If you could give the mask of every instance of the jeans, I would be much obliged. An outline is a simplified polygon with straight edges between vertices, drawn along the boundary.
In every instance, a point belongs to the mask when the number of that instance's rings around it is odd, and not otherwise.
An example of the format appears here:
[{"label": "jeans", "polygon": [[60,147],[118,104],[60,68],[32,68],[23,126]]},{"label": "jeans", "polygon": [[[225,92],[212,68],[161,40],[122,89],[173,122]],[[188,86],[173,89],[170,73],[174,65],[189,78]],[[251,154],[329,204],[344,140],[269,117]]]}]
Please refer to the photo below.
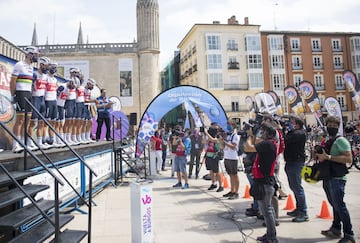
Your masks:
[{"label": "jeans", "polygon": [[189,176],[193,175],[192,174],[194,163],[195,160],[195,174],[197,178],[199,173],[200,158],[201,154],[201,150],[197,150],[195,151],[190,153],[190,157],[189,172]]},{"label": "jeans", "polygon": [[[255,211],[259,211],[259,207],[258,202],[257,200],[253,199],[252,209]],[[250,187],[253,183],[253,178],[251,173],[246,173],[247,178],[250,184]]]},{"label": "jeans", "polygon": [[167,150],[166,149],[164,150],[163,148],[162,153],[162,170],[166,169],[165,168],[166,162]]},{"label": "jeans", "polygon": [[325,180],[323,182],[323,188],[326,194],[327,198],[333,209],[333,213],[334,217],[331,227],[336,229],[341,230],[341,222],[343,223],[343,227],[344,235],[348,235],[352,236],[355,234],[352,230],[352,226],[349,213],[345,203],[343,199],[344,199],[345,189],[346,180],[331,178],[333,179]]},{"label": "jeans", "polygon": [[304,190],[302,186],[301,171],[304,165],[304,162],[298,161],[290,161],[292,162],[287,162],[285,166],[285,171],[287,175],[290,189],[292,190],[295,196],[296,204],[296,210],[301,213],[306,215],[307,213],[307,208]]},{"label": "jeans", "polygon": [[272,205],[272,200],[275,190],[274,186],[273,185],[265,184],[264,187],[265,194],[263,200],[258,200],[258,202],[260,209],[262,213],[263,214],[267,229],[266,236],[268,240],[272,240],[276,239],[275,217],[275,213],[274,209]]}]

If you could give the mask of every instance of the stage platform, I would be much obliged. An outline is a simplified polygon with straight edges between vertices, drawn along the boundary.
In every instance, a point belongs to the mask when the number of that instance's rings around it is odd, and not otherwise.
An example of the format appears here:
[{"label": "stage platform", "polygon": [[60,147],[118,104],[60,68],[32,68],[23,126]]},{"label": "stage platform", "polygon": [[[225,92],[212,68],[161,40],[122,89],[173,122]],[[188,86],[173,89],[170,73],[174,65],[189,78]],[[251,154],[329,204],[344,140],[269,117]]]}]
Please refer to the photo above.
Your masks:
[{"label": "stage platform", "polygon": [[[9,171],[20,170],[24,170],[24,152],[18,153],[14,153],[10,150],[6,150],[0,153],[0,163],[6,166]],[[100,152],[106,150],[113,150],[113,141],[97,141],[99,142],[83,145],[71,146],[72,149],[82,157]],[[61,161],[73,159],[77,158],[66,146],[65,148],[52,148],[44,151],[47,156],[55,163]],[[38,167],[40,166],[33,157],[28,153],[26,158],[27,160],[27,169]],[[46,164],[49,163],[46,157],[39,150],[33,152],[40,160]],[[121,145],[119,141],[114,142],[115,148]]]}]

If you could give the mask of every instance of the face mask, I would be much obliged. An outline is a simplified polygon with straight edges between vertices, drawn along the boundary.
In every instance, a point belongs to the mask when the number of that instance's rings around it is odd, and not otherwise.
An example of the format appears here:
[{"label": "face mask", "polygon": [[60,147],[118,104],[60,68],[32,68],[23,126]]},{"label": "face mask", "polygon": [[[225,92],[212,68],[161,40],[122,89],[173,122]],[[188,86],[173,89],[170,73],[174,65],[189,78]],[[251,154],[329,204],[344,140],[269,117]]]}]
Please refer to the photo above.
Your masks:
[{"label": "face mask", "polygon": [[228,124],[227,126],[227,130],[230,131],[232,130],[232,126]]},{"label": "face mask", "polygon": [[34,63],[38,62],[38,57],[36,56],[32,56],[31,58],[31,62]]},{"label": "face mask", "polygon": [[48,70],[47,68],[43,67],[42,66],[41,70],[43,74],[46,74]]},{"label": "face mask", "polygon": [[336,128],[328,127],[327,129],[329,136],[334,137],[336,136],[338,132],[338,128]]},{"label": "face mask", "polygon": [[57,69],[55,68],[51,68],[50,71],[51,74],[55,74],[57,71]]}]

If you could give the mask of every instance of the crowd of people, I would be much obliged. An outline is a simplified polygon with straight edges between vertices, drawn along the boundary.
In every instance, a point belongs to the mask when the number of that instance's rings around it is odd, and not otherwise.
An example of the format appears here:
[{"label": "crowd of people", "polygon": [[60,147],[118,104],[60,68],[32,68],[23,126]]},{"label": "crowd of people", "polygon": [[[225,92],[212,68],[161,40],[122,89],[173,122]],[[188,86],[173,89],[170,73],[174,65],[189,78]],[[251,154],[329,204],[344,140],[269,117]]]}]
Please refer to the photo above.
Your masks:
[{"label": "crowd of people", "polygon": [[[76,145],[93,143],[100,139],[101,128],[104,121],[107,127],[106,138],[108,141],[112,139],[110,136],[110,125],[109,110],[112,104],[105,95],[106,90],[102,89],[101,96],[96,99],[92,98],[91,92],[96,85],[96,81],[93,79],[84,80],[81,70],[77,67],[70,68],[70,78],[63,82],[59,81],[55,76],[57,72],[58,65],[55,61],[43,56],[39,57],[39,51],[36,47],[31,46],[24,48],[25,54],[25,60],[16,63],[13,70],[10,85],[10,90],[16,109],[16,116],[13,131],[17,139],[14,139],[12,151],[15,153],[22,152],[24,149],[21,143],[26,145],[28,149],[33,150],[65,147],[65,142],[69,145]],[[98,128],[96,134],[96,141],[92,136],[92,119],[96,113],[97,109]],[[24,129],[25,113],[30,121],[27,128],[28,137],[25,141]],[[41,117],[45,117],[48,122],[55,130],[59,136],[56,136],[55,132],[47,126]],[[34,109],[25,100],[26,98],[31,103]],[[37,62],[38,66],[36,70],[34,67]]]},{"label": "crowd of people", "polygon": [[[251,186],[250,193],[253,197],[253,203],[244,213],[249,217],[254,217],[265,220],[263,224],[266,228],[266,234],[257,238],[258,242],[278,243],[276,227],[279,223],[278,200],[286,198],[287,194],[283,190],[281,180],[279,176],[280,162],[279,158],[283,156],[285,163],[285,173],[287,177],[289,187],[295,197],[296,209],[287,213],[294,223],[301,223],[309,221],[306,193],[303,187],[301,174],[305,161],[305,145],[308,138],[308,129],[301,118],[292,115],[285,127],[280,118],[267,114],[262,114],[262,118],[259,124],[248,126],[246,130],[238,131],[234,120],[228,120],[224,131],[217,123],[211,123],[210,127],[204,127],[184,130],[177,126],[172,130],[158,129],[151,140],[156,156],[150,157],[150,164],[157,165],[157,173],[165,169],[166,157],[172,161],[172,177],[176,171],[178,181],[172,188],[190,189],[189,180],[195,171],[195,178],[199,178],[199,172],[203,161],[209,173],[210,184],[208,190],[224,191],[223,173],[221,163],[225,165],[225,170],[230,178],[230,189],[222,196],[231,200],[238,199],[239,181],[238,173],[239,169],[239,157],[243,157],[244,170]],[[318,162],[328,164],[328,177],[323,179],[323,188],[329,202],[332,206],[334,218],[331,227],[318,233],[330,238],[340,238],[339,243],[355,242],[350,216],[344,200],[347,170],[346,166],[352,159],[350,143],[347,138],[339,135],[340,120],[336,117],[329,116],[326,120],[326,128],[323,134],[323,151],[314,152]],[[188,174],[186,168],[187,162],[189,169]],[[171,154],[167,157],[166,150]],[[190,158],[188,163],[186,156]]]}]

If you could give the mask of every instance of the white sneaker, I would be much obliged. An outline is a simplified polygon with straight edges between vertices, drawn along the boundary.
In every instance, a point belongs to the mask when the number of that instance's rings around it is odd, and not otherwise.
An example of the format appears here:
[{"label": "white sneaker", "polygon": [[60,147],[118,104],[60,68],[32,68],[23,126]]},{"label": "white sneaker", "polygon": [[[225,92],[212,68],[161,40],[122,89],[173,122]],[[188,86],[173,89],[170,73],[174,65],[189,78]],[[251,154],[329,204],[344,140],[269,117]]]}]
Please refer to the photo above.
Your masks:
[{"label": "white sneaker", "polygon": [[66,147],[66,144],[61,141],[59,141],[58,144],[58,148],[62,148]]},{"label": "white sneaker", "polygon": [[48,143],[41,143],[40,145],[39,143],[39,148],[43,150],[46,150],[52,147],[53,146],[46,144]]},{"label": "white sneaker", "polygon": [[19,153],[23,151],[24,149],[21,145],[17,144],[12,148],[12,152],[15,153]]},{"label": "white sneaker", "polygon": [[82,144],[88,144],[89,142],[89,141],[84,139],[83,141],[83,139],[79,141],[81,145]]},{"label": "white sneaker", "polygon": [[34,144],[29,144],[31,145],[27,145],[27,148],[32,151],[35,151],[40,149]]}]

